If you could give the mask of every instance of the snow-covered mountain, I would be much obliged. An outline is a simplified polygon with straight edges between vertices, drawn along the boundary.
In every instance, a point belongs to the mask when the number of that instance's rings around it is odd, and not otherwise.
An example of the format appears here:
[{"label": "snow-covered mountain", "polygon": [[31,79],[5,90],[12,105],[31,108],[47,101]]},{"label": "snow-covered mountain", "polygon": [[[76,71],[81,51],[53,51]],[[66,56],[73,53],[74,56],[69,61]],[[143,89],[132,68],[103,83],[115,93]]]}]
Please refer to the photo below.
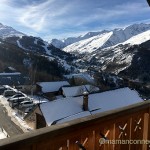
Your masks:
[{"label": "snow-covered mountain", "polygon": [[87,52],[90,53],[96,50],[104,45],[104,43],[106,43],[110,38],[113,34],[113,32],[107,32],[109,33],[105,33],[95,36],[94,36],[85,40],[82,40],[78,42],[72,44],[64,48],[63,50],[67,52],[76,52],[83,53]]},{"label": "snow-covered mountain", "polygon": [[34,53],[38,55],[42,56],[46,58],[51,62],[56,62],[66,70],[70,71],[72,67],[68,63],[74,59],[74,56],[71,54],[61,50],[52,45],[45,41],[40,38],[31,36],[23,36],[21,37],[9,37],[4,39],[2,39],[10,44],[11,44],[15,45],[21,49],[26,53]]},{"label": "snow-covered mountain", "polygon": [[134,45],[138,45],[149,40],[150,40],[150,30],[149,30],[147,31],[146,31],[137,35],[132,37],[126,41],[122,43],[123,45],[127,44]]},{"label": "snow-covered mountain", "polygon": [[[94,66],[92,67],[99,69],[97,70],[101,70],[114,73],[117,74],[122,71],[125,70],[131,66],[133,59],[134,55],[136,54],[140,47],[140,45],[150,40],[150,30],[148,30],[132,37],[126,41],[122,43],[120,43],[116,45],[105,48],[101,48],[94,51],[89,54],[86,54],[76,62],[79,63],[76,65],[85,64],[85,66]],[[135,63],[134,65],[136,65]]]},{"label": "snow-covered mountain", "polygon": [[[132,62],[142,43],[150,40],[150,24],[137,24],[131,25],[123,29],[115,29],[111,31],[107,31],[105,30],[101,32],[90,32],[82,36],[75,38],[69,38],[62,41],[61,40],[61,44],[59,40],[52,40],[56,42],[53,44],[46,42],[40,38],[36,37],[30,36],[25,35],[17,31],[10,27],[4,26],[0,23],[0,45],[3,49],[3,45],[5,45],[4,51],[8,49],[10,50],[14,45],[14,49],[21,50],[27,55],[31,52],[38,56],[46,58],[51,63],[53,63],[64,68],[66,72],[69,70],[85,70],[92,66],[96,70],[101,70],[117,74],[126,70],[131,71],[127,69],[130,68],[133,63]],[[68,45],[63,50],[63,51],[58,48],[57,49],[54,45],[65,47],[62,45],[64,44]],[[76,52],[75,51],[79,52],[76,56],[66,52]],[[141,53],[137,56],[140,57]],[[137,63],[138,59],[137,57],[136,61]],[[145,57],[144,55],[143,61]],[[136,65],[136,63],[133,64]]]},{"label": "snow-covered mountain", "polygon": [[86,52],[90,53],[97,50],[97,49],[102,48],[100,49],[109,47],[119,44],[117,43],[122,43],[128,40],[136,35],[137,35],[146,31],[150,30],[150,24],[146,24],[140,23],[142,24],[134,24],[122,29],[115,29],[111,31],[108,31],[102,32],[96,35],[86,39],[82,40],[79,41],[69,45],[64,48],[63,50],[67,52],[73,52],[86,53]]},{"label": "snow-covered mountain", "polygon": [[11,27],[4,25],[0,23],[0,37],[2,38],[13,37],[11,36],[15,37],[13,36],[17,37],[21,37],[25,35],[25,34],[22,33],[16,30]]},{"label": "snow-covered mountain", "polygon": [[64,68],[64,70],[69,71],[75,67],[73,67],[70,65],[68,63],[73,60],[73,55],[65,52],[43,40],[39,37],[28,36],[12,28],[13,27],[6,26],[0,23],[0,47],[3,47],[4,43],[6,47],[5,50],[10,48],[12,46],[16,47],[15,48],[15,49],[25,51],[23,52],[27,54],[30,53],[34,53],[34,54],[39,56],[44,57],[49,60],[50,63],[55,62],[60,66]]},{"label": "snow-covered mountain", "polygon": [[97,35],[109,32],[110,31],[104,30],[100,32],[88,32],[87,34],[76,37],[70,37],[62,40],[56,39],[52,39],[50,42],[51,44],[58,48],[62,49],[67,46],[73,43],[83,40],[90,38]]}]

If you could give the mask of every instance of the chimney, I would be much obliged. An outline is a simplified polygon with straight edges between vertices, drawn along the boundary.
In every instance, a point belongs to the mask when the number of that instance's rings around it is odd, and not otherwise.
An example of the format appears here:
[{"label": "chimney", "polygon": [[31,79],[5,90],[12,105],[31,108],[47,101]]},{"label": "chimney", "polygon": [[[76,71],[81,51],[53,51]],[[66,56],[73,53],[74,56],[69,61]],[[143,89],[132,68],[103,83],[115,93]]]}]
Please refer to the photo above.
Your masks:
[{"label": "chimney", "polygon": [[83,109],[84,111],[88,111],[88,97],[89,93],[86,91],[84,92],[83,93]]}]

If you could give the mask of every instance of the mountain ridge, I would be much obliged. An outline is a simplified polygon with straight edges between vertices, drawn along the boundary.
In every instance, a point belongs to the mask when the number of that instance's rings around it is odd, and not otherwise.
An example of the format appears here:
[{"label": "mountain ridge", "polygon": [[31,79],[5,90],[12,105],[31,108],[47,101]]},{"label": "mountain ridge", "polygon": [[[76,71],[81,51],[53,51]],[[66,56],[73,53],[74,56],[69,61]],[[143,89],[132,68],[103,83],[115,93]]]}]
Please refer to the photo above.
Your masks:
[{"label": "mountain ridge", "polygon": [[62,49],[67,46],[76,42],[87,39],[94,36],[99,35],[97,34],[108,32],[107,30],[102,30],[104,31],[99,31],[95,32],[97,31],[93,32],[89,32],[83,35],[77,36],[79,37],[69,37],[61,40],[59,39],[52,39],[50,42],[51,44],[58,48]]},{"label": "mountain ridge", "polygon": [[[74,58],[74,56],[55,47],[42,39],[38,37],[28,36],[16,30],[11,27],[0,24],[0,47],[4,47],[3,46],[5,42],[5,49],[3,50],[7,51],[7,48],[10,49],[10,44],[18,50],[22,50],[25,54],[32,53],[33,53],[38,56],[44,57],[46,61],[48,60],[50,64],[55,63],[57,63],[58,66],[60,66],[60,68],[64,68],[65,69],[61,72],[69,72],[73,67],[67,63],[70,63]],[[23,60],[22,61],[23,63]]]},{"label": "mountain ridge", "polygon": [[122,29],[115,29],[108,32],[101,33],[97,35],[84,40],[79,41],[65,47],[63,50],[67,52],[71,52],[86,53],[90,53],[100,48],[105,48],[116,45],[120,43],[122,43],[126,41],[132,37],[146,31],[150,30],[150,24],[146,24],[140,23],[142,24],[134,24]]},{"label": "mountain ridge", "polygon": [[0,24],[0,38],[15,37],[13,36],[17,37],[21,37],[27,35],[23,33],[18,31],[13,28],[9,26],[3,25],[1,22]]},{"label": "mountain ridge", "polygon": [[[75,50],[82,51],[79,50],[83,49],[83,52],[87,52],[85,53],[76,53],[76,55],[70,53],[70,51],[65,52],[58,48],[57,48],[52,44],[45,41],[38,37],[28,36],[24,35],[20,37],[20,36],[17,37],[15,33],[14,36],[9,36],[4,38],[0,38],[1,39],[10,45],[12,44],[18,47],[22,50],[27,54],[31,52],[36,54],[39,56],[45,57],[49,62],[57,62],[58,66],[62,66],[67,72],[78,71],[83,69],[87,69],[92,66],[96,70],[109,72],[117,74],[121,72],[125,72],[132,65],[137,63],[132,63],[135,55],[140,47],[138,46],[147,41],[150,40],[150,24],[144,24],[134,24],[122,29],[120,28],[109,31],[105,30],[101,32],[91,32],[79,37],[82,38],[87,38],[80,41],[72,44],[66,47],[74,45],[79,48]],[[2,45],[2,42],[0,42],[0,45]],[[90,51],[91,47],[93,49]],[[11,27],[7,28],[12,29]],[[86,51],[89,50],[89,53]],[[72,51],[73,53],[76,51]]]}]

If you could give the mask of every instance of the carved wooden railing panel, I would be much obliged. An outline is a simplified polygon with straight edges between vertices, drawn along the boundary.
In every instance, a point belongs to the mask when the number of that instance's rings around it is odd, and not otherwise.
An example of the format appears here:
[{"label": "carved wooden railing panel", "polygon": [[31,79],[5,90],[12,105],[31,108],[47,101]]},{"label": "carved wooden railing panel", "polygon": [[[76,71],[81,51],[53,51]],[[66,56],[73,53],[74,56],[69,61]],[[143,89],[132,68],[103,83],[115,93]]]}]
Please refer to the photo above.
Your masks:
[{"label": "carved wooden railing panel", "polygon": [[[134,114],[132,117],[131,132],[131,138],[129,139],[135,140],[143,140],[144,125],[144,116],[145,112],[138,112],[138,114]],[[142,144],[138,143],[138,141],[137,142],[135,141],[132,145],[131,143],[131,148],[133,148],[133,147],[138,150],[141,149],[142,149]]]},{"label": "carved wooden railing panel", "polygon": [[[88,117],[67,123],[62,125],[58,125],[46,128],[40,129],[30,133],[20,136],[0,141],[0,150],[8,149],[23,150],[146,150],[150,149],[150,144],[140,144],[138,143],[134,144],[135,141],[132,144],[124,143],[130,140],[146,140],[150,140],[150,101],[135,105],[114,111],[103,113],[96,115],[92,118],[93,117]],[[115,143],[120,140],[123,144]]]},{"label": "carved wooden railing panel", "polygon": [[113,150],[113,145],[107,143],[108,140],[110,140],[114,139],[114,131],[113,133],[114,129],[114,125],[113,123],[111,124],[108,122],[104,122],[104,125],[99,126],[99,128],[95,130],[95,134],[96,132],[95,137],[96,135],[95,140],[96,145],[95,143],[95,149],[100,150],[105,150],[103,149],[108,150]]},{"label": "carved wooden railing panel", "polygon": [[131,124],[130,119],[130,117],[126,116],[124,117],[123,117],[119,119],[116,120],[115,127],[115,139],[114,139],[116,143],[115,144],[115,149],[117,150],[121,150],[119,149],[124,150],[125,148],[125,150],[129,149],[129,145],[128,144],[124,144],[124,142],[122,145],[122,141],[130,139],[130,122]]}]

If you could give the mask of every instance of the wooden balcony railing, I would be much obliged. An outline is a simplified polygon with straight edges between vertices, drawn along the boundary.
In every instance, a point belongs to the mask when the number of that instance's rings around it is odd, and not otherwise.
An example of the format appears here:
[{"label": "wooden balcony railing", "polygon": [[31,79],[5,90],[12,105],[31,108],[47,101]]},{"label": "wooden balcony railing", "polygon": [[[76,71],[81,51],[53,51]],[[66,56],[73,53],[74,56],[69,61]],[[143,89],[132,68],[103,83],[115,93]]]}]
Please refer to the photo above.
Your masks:
[{"label": "wooden balcony railing", "polygon": [[[0,150],[42,150],[86,150],[142,150],[146,150],[150,149],[150,141],[145,141],[150,139],[150,101],[146,101],[141,103],[140,103],[112,111],[96,114],[96,115],[79,119],[62,124],[44,128],[10,138],[5,139],[0,141]],[[105,142],[105,144],[100,144],[101,140]],[[123,143],[116,143],[117,141]]]}]

